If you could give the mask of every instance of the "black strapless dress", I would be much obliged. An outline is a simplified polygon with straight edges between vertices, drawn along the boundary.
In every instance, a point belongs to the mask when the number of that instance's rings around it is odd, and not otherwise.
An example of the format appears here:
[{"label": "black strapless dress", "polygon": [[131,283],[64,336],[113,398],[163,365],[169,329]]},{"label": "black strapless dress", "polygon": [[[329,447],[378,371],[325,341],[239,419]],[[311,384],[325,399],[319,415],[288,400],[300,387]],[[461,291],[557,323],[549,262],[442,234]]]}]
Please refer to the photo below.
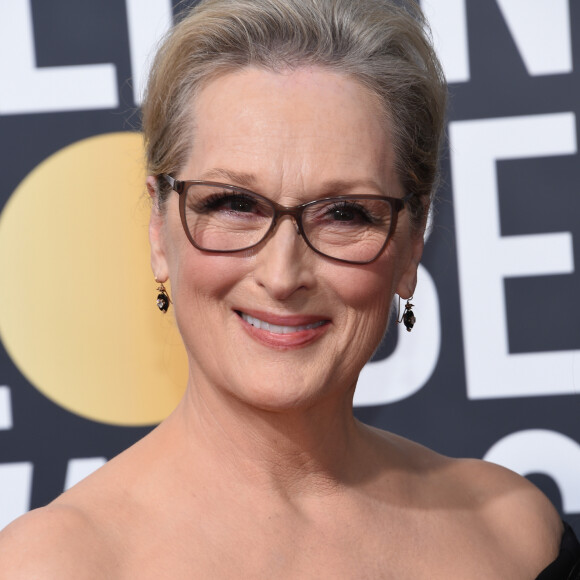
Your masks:
[{"label": "black strapless dress", "polygon": [[580,544],[572,529],[568,524],[564,523],[565,528],[560,547],[560,551],[558,557],[546,568],[537,576],[536,580],[580,580]]}]

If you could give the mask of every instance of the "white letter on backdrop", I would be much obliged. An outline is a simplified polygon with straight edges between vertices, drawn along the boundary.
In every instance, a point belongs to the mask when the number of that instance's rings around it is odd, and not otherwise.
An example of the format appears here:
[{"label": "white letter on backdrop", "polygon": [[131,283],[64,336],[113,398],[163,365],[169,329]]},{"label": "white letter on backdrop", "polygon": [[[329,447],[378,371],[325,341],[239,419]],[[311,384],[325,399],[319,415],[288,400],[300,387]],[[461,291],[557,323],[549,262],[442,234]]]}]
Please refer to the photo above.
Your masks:
[{"label": "white letter on backdrop", "polygon": [[534,76],[567,73],[571,73],[572,67],[571,25],[570,21],[569,0],[498,0],[499,7],[508,26],[529,74]]},{"label": "white letter on backdrop", "polygon": [[441,336],[438,295],[434,282],[427,270],[420,264],[418,272],[418,280],[415,294],[417,323],[414,327],[412,333],[408,333],[402,324],[398,325],[398,341],[394,352],[384,360],[368,363],[361,372],[354,398],[354,405],[359,406],[382,405],[405,399],[418,391],[425,385],[435,369],[440,354]]},{"label": "white letter on backdrop", "polygon": [[575,118],[572,112],[546,115],[455,122],[450,124],[451,161],[463,331],[468,397],[473,399],[565,394],[579,392],[573,376],[580,377],[580,358],[577,351],[564,351],[509,354],[503,277],[540,276],[572,273],[574,269],[572,237],[570,232],[501,237],[496,169],[496,160],[574,154],[576,150]]},{"label": "white letter on backdrop", "polygon": [[92,457],[90,458],[82,458],[70,459],[68,463],[64,489],[65,491],[67,490],[95,471],[106,463],[106,459],[102,457]]},{"label": "white letter on backdrop", "polygon": [[0,430],[10,430],[12,427],[12,418],[11,401],[10,390],[8,386],[0,386]]},{"label": "white letter on backdrop", "polygon": [[32,486],[32,481],[33,465],[29,462],[21,462],[19,463],[12,463],[0,464],[0,530],[12,521],[25,513],[29,510]]},{"label": "white letter on backdrop", "polygon": [[171,26],[173,17],[171,0],[126,0],[126,5],[133,84],[133,92],[135,104],[141,105],[143,94],[153,55],[159,41]]},{"label": "white letter on backdrop", "polygon": [[437,54],[441,61],[448,83],[468,82],[470,77],[467,18],[465,0],[422,0],[421,4],[432,30],[434,43]]},{"label": "white letter on backdrop", "polygon": [[116,77],[116,67],[112,64],[101,64],[36,68],[33,25],[30,0],[12,0],[1,3],[2,29],[0,41],[0,114],[15,114],[114,108],[118,107],[118,95]]},{"label": "white letter on backdrop", "polygon": [[561,494],[563,511],[567,513],[580,513],[580,455],[580,445],[572,439],[560,433],[548,430],[534,429],[513,433],[506,436],[493,445],[485,455],[484,459],[508,468],[524,476],[535,473],[542,473],[551,477],[557,484]]}]

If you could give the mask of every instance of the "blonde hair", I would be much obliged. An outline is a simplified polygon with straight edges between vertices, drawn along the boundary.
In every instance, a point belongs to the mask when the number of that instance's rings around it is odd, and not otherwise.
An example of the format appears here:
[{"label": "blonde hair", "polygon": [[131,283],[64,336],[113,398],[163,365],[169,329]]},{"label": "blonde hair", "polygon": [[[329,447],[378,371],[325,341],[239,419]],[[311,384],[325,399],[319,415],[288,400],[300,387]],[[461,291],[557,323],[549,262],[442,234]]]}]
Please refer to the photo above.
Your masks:
[{"label": "blonde hair", "polygon": [[[191,112],[192,99],[206,83],[220,75],[250,66],[276,71],[314,65],[345,74],[365,87],[379,99],[390,128],[396,154],[396,168],[405,192],[415,192],[413,214],[419,226],[424,223],[424,211],[436,185],[439,151],[444,125],[446,90],[444,77],[431,43],[427,24],[417,3],[413,0],[402,3],[394,0],[203,0],[196,7],[185,12],[164,41],[154,60],[142,109],[148,169],[150,174],[170,173],[175,176],[185,164],[193,143]],[[167,198],[168,188],[160,186],[160,205]]]}]

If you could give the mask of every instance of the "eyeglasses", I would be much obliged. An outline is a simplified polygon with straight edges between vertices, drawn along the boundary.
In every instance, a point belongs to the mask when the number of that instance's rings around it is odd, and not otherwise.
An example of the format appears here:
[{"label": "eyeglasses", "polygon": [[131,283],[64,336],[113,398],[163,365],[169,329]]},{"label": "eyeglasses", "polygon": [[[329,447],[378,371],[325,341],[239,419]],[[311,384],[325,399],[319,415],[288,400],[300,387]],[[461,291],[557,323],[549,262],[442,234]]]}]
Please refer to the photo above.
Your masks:
[{"label": "eyeglasses", "polygon": [[398,213],[403,209],[414,193],[401,198],[372,195],[340,196],[315,200],[293,207],[283,206],[249,190],[228,184],[195,180],[179,181],[166,174],[160,174],[158,178],[163,178],[180,195],[179,202],[181,220],[188,239],[198,250],[220,253],[240,252],[255,247],[268,237],[282,216],[289,215],[294,219],[299,233],[310,248],[318,254],[343,262],[355,264],[366,264],[375,260],[385,248],[396,227]]}]

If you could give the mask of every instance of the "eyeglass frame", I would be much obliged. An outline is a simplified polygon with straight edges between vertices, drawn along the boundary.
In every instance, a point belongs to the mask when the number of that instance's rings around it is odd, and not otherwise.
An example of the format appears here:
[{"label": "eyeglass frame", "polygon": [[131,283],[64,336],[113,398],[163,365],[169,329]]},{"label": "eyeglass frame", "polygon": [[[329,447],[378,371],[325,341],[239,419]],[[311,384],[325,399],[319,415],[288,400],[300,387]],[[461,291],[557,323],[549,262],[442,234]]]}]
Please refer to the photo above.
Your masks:
[{"label": "eyeglass frame", "polygon": [[[297,226],[299,233],[307,245],[317,254],[333,260],[345,263],[361,265],[369,264],[377,260],[383,252],[396,229],[398,215],[415,194],[412,192],[401,198],[368,194],[350,196],[346,195],[316,199],[296,206],[284,206],[251,190],[233,185],[218,182],[199,180],[177,180],[168,174],[162,173],[157,175],[157,179],[163,178],[179,196],[179,206],[181,222],[187,237],[191,244],[200,251],[215,253],[236,253],[254,248],[266,240],[274,230],[279,218],[287,215],[293,218]],[[185,213],[185,205],[187,189],[193,185],[205,185],[221,187],[233,191],[253,195],[264,201],[274,209],[270,226],[263,236],[255,243],[245,247],[233,250],[218,250],[201,247],[193,238],[189,229]],[[392,212],[391,224],[383,244],[378,252],[372,259],[365,261],[356,261],[333,257],[316,248],[307,236],[302,223],[302,215],[305,209],[314,204],[322,202],[357,199],[384,200],[390,204]]]}]

